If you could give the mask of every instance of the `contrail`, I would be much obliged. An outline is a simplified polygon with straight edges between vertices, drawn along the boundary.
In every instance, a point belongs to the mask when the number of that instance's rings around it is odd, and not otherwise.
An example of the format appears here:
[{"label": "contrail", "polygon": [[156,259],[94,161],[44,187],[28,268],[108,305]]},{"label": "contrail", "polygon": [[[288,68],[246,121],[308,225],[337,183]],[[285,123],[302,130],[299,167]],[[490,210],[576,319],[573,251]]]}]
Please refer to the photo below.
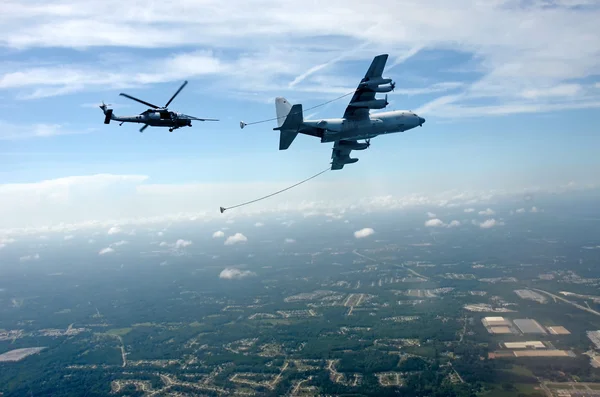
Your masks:
[{"label": "contrail", "polygon": [[416,46],[412,48],[407,52],[401,56],[397,57],[392,65],[389,66],[385,69],[388,71],[398,65],[404,62],[415,55],[419,52],[425,47],[422,46]]},{"label": "contrail", "polygon": [[327,62],[313,67],[308,70],[304,73],[296,77],[287,87],[292,88],[304,80],[311,75],[320,70],[336,63],[348,56],[354,53],[370,44],[368,42],[362,44],[356,48],[341,55]]}]

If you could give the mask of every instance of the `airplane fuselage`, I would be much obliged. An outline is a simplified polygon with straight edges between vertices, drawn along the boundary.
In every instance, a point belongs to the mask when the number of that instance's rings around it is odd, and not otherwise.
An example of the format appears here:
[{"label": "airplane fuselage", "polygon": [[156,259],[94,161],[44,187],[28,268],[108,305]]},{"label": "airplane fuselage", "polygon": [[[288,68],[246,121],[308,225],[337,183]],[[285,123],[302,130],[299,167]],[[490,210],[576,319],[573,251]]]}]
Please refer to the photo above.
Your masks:
[{"label": "airplane fuselage", "polygon": [[317,129],[323,131],[321,138],[322,143],[339,141],[340,140],[350,140],[369,139],[380,135],[407,131],[423,124],[426,121],[412,112],[400,110],[370,114],[368,119],[360,120],[356,120],[340,118],[316,120],[304,120],[303,125],[312,129]]}]

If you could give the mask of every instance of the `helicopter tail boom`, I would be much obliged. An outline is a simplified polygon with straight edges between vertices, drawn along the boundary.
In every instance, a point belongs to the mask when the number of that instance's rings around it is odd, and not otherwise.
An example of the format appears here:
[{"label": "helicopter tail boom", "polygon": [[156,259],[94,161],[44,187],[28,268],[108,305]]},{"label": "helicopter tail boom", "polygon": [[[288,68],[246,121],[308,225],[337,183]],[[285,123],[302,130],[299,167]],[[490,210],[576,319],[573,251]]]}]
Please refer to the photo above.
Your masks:
[{"label": "helicopter tail boom", "polygon": [[113,119],[113,110],[111,109],[106,109],[104,112],[105,115],[104,124],[109,124],[111,119]]}]

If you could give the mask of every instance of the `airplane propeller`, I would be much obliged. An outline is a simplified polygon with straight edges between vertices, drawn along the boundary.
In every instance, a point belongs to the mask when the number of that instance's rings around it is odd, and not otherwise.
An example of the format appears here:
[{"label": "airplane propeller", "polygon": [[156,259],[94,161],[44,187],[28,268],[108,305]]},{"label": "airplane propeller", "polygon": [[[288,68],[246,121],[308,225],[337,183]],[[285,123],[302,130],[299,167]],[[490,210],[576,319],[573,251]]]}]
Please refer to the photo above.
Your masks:
[{"label": "airplane propeller", "polygon": [[395,89],[396,83],[392,81],[390,84],[391,88],[392,93]]},{"label": "airplane propeller", "polygon": [[366,149],[367,148],[371,147],[370,146],[370,138],[365,141],[365,142],[367,145]]}]

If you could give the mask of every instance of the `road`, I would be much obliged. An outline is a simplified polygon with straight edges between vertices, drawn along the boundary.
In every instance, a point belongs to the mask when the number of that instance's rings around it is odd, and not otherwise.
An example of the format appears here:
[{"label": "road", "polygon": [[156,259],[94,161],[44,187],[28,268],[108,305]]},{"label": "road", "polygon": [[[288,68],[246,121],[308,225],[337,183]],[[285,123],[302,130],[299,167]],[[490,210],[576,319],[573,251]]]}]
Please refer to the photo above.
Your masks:
[{"label": "road", "polygon": [[581,305],[577,303],[568,300],[559,296],[543,290],[539,289],[531,288],[536,291],[541,292],[551,297],[555,300],[559,300],[564,302],[570,304],[575,307],[593,314],[600,316],[600,312]]}]

